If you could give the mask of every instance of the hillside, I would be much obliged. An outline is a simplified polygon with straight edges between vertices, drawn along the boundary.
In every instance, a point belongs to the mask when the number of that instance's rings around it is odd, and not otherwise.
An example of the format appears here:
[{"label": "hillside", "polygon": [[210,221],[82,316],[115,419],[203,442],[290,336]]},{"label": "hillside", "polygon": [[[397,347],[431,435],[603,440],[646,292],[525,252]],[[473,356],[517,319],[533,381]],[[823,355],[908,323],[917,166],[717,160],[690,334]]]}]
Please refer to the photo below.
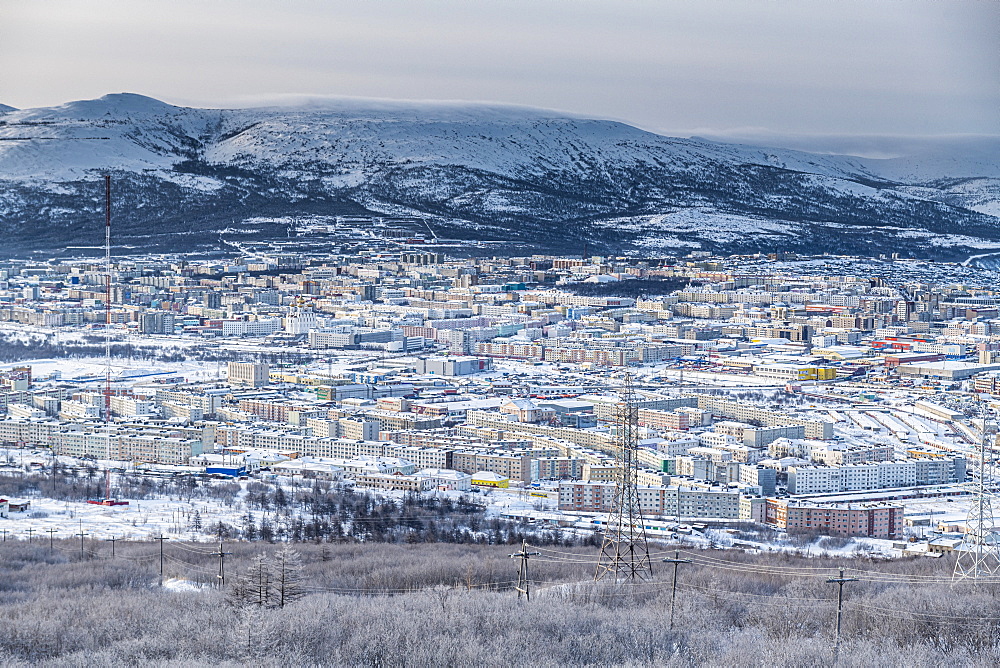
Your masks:
[{"label": "hillside", "polygon": [[297,555],[273,544],[224,543],[226,589],[216,590],[219,556],[205,545],[166,541],[163,588],[158,585],[159,545],[153,542],[117,542],[96,541],[58,540],[30,542],[9,540],[0,544],[0,613],[10,622],[0,643],[0,660],[4,665],[201,666],[430,666],[832,666],[837,587],[825,581],[843,567],[858,580],[845,585],[840,664],[846,666],[993,666],[1000,660],[995,584],[950,584],[950,557],[875,564],[866,558],[816,559],[707,550],[680,552],[693,562],[680,566],[673,629],[669,626],[672,570],[659,559],[675,551],[659,549],[654,555],[655,580],[637,585],[593,584],[594,549],[547,549],[532,561],[532,598],[527,603],[513,592],[518,567],[507,546],[344,544],[295,544]]},{"label": "hillside", "polygon": [[188,250],[213,247],[220,232],[252,217],[278,219],[260,234],[285,236],[281,220],[296,216],[401,215],[426,217],[441,236],[521,241],[549,251],[578,252],[585,242],[594,250],[673,254],[699,249],[723,251],[793,250],[869,254],[900,252],[938,259],[962,258],[1000,246],[1000,143],[984,141],[922,156],[876,160],[660,136],[625,124],[518,107],[341,101],[286,108],[217,110],[178,107],[135,94],[117,94],[50,108],[0,111],[0,227],[12,251],[95,245],[102,243],[103,173],[113,174],[115,242],[141,250]]}]

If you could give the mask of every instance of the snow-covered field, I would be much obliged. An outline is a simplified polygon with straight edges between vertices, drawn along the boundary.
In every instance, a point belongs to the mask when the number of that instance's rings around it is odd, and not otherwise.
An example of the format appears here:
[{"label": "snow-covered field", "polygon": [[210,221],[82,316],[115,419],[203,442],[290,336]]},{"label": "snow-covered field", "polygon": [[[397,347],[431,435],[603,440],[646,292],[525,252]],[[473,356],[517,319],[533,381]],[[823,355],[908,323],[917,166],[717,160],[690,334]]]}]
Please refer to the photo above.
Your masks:
[{"label": "snow-covered field", "polygon": [[30,497],[31,506],[26,512],[11,513],[8,519],[0,521],[0,529],[7,529],[9,533],[21,538],[28,538],[28,529],[33,529],[34,540],[38,540],[40,536],[48,539],[48,529],[55,529],[55,538],[69,538],[83,531],[93,539],[119,538],[129,540],[143,540],[162,535],[177,539],[200,541],[211,540],[211,536],[193,529],[192,524],[196,511],[200,514],[205,527],[218,521],[236,525],[241,513],[234,507],[228,508],[224,505],[203,500],[184,501],[179,499],[133,500],[126,506],[101,506],[80,502],[56,501],[42,497]]}]

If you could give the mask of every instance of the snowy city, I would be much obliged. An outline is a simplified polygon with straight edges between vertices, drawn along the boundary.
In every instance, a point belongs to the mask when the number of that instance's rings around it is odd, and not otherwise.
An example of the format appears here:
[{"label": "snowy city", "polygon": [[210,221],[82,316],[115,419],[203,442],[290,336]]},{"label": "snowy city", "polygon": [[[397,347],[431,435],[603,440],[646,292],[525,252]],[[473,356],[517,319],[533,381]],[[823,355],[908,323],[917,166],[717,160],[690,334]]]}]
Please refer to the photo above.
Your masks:
[{"label": "snowy city", "polygon": [[0,11],[0,613],[0,666],[148,668],[336,667],[991,668],[1000,664],[1000,2],[665,0],[655,2],[240,0],[7,0]]}]

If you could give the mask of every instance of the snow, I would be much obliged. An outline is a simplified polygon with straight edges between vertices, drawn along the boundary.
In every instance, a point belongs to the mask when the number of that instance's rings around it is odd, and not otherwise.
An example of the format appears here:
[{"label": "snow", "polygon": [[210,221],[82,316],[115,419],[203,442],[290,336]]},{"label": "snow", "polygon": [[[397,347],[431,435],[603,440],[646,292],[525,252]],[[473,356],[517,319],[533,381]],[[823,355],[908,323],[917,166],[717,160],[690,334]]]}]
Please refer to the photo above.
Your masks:
[{"label": "snow", "polygon": [[168,170],[161,170],[156,172],[156,176],[161,179],[181,186],[187,188],[209,193],[217,191],[224,187],[224,183],[216,179],[210,177],[176,172]]},{"label": "snow", "polygon": [[180,108],[168,104],[147,96],[131,93],[108,94],[96,99],[70,102],[50,110],[50,115],[76,119],[88,119],[109,116],[158,115],[166,113],[176,113]]},{"label": "snow", "polygon": [[199,592],[204,591],[205,588],[199,584],[188,580],[176,578],[169,578],[164,580],[163,584],[163,588],[169,591],[180,593]]},{"label": "snow", "polygon": [[[443,167],[455,165],[510,177],[541,176],[554,172],[613,175],[621,168],[668,164],[690,171],[711,170],[716,163],[768,165],[813,174],[817,182],[847,193],[871,195],[872,187],[857,182],[858,176],[916,183],[959,177],[1000,178],[1000,140],[952,141],[914,159],[877,160],[660,136],[619,122],[589,119],[543,109],[466,103],[416,103],[346,99],[290,100],[298,105],[248,109],[198,109],[173,106],[142,95],[118,94],[47,108],[7,111],[0,137],[47,137],[58,141],[7,141],[0,143],[0,174],[19,179],[42,176],[58,181],[99,169],[155,170],[162,177],[191,150],[181,139],[202,141],[204,161],[298,170],[307,165],[324,165],[326,185],[331,188],[358,187],[387,167]],[[967,183],[968,196],[983,199],[975,205],[992,211],[998,195]],[[212,188],[211,180],[194,182],[195,187]],[[499,206],[518,206],[500,199]]]},{"label": "snow", "polygon": [[[209,197],[238,185],[232,180],[175,171],[179,163],[190,160],[269,172],[293,185],[268,192],[294,202],[312,196],[303,188],[322,189],[335,198],[347,197],[372,211],[393,216],[424,217],[424,203],[434,202],[460,218],[434,218],[442,223],[482,235],[509,233],[506,220],[513,217],[563,217],[565,188],[557,188],[555,197],[544,188],[520,186],[524,183],[564,182],[569,192],[582,191],[596,178],[606,184],[633,182],[637,173],[677,173],[697,179],[756,165],[792,170],[818,191],[876,208],[903,200],[928,200],[1000,218],[1000,139],[970,138],[914,146],[915,156],[874,159],[658,135],[615,121],[590,119],[544,109],[465,103],[422,103],[336,98],[283,97],[280,104],[262,108],[200,109],[175,106],[141,95],[117,94],[46,108],[5,111],[0,129],[0,176],[25,188],[59,195],[76,194],[73,184],[109,172],[127,172],[174,185],[194,197]],[[573,214],[590,225],[629,233],[635,245],[653,251],[703,248],[703,244],[734,244],[749,238],[779,246],[798,237],[822,234],[847,227],[833,223],[775,220],[712,209],[695,193],[678,195],[687,206],[679,209],[669,184],[645,183],[648,209],[628,217],[617,216],[605,199],[576,198]],[[936,234],[924,229],[896,230],[850,226],[852,236],[896,234],[941,249],[960,247],[989,250],[999,245],[976,236]],[[25,208],[17,188],[11,188],[0,197],[0,213]],[[788,197],[775,195],[759,204],[785,211]],[[73,212],[49,210],[42,215],[68,220]]]},{"label": "snow", "polygon": [[893,181],[930,182],[948,178],[959,179],[978,177],[1000,178],[1000,137],[971,137],[940,138],[931,145],[922,147],[904,157],[881,159],[862,159],[861,163],[872,173]]},{"label": "snow", "polygon": [[700,238],[722,242],[738,240],[752,234],[758,237],[769,236],[779,238],[793,233],[797,227],[794,223],[722,213],[706,207],[694,207],[661,214],[627,217],[620,217],[594,222],[599,227],[633,231],[646,235],[637,242],[644,247],[664,247],[677,246],[700,247],[699,243],[677,238],[676,234],[696,235]]},{"label": "snow", "polygon": [[235,506],[227,507],[220,502],[198,499],[188,502],[170,499],[131,500],[128,506],[102,506],[80,502],[58,501],[42,497],[28,497],[31,504],[28,510],[22,513],[11,513],[8,519],[0,521],[0,528],[8,529],[8,534],[26,538],[28,527],[35,530],[34,536],[47,535],[46,531],[51,528],[56,530],[55,538],[69,538],[83,530],[95,541],[113,537],[128,540],[145,540],[161,534],[172,538],[188,541],[209,541],[213,537],[191,529],[191,519],[197,510],[205,527],[220,521],[233,525],[239,524],[239,518],[246,514]]}]

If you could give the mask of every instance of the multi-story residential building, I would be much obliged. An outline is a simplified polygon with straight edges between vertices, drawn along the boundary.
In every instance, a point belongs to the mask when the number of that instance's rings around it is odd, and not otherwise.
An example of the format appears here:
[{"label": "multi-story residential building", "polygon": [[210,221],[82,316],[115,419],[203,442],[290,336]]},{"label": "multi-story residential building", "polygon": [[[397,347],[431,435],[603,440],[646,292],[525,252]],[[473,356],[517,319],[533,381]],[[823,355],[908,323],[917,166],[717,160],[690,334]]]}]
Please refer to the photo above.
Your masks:
[{"label": "multi-story residential building", "polygon": [[433,477],[416,475],[409,475],[374,473],[357,474],[353,478],[357,486],[391,490],[397,490],[413,492],[424,492],[435,488],[438,484]]},{"label": "multi-story residential building", "polygon": [[203,410],[199,407],[184,403],[171,402],[167,401],[162,403],[160,406],[163,417],[169,420],[179,420],[188,423],[200,421],[204,419],[204,415]]},{"label": "multi-story residential building", "polygon": [[[637,489],[640,508],[646,516],[665,516],[679,518],[721,518],[736,519],[740,517],[740,492],[726,490],[714,491],[706,489],[693,489],[675,486],[650,486],[640,485]],[[613,502],[615,482],[559,482],[559,509],[586,512],[610,512]]]},{"label": "multi-story residential building", "polygon": [[663,429],[675,431],[684,431],[688,429],[690,425],[690,414],[681,411],[671,412],[650,409],[638,409],[638,425],[658,429]]},{"label": "multi-story residential building", "polygon": [[110,396],[111,409],[112,415],[122,417],[135,417],[153,415],[156,411],[156,407],[153,401],[125,395]]},{"label": "multi-story residential building", "polygon": [[578,479],[582,477],[584,462],[583,458],[565,457],[540,457],[531,461],[531,480],[563,480]]},{"label": "multi-story residential building", "polygon": [[841,536],[863,536],[887,539],[896,537],[901,533],[903,525],[903,507],[897,504],[887,503],[866,503],[822,505],[808,502],[788,499],[766,499],[766,523],[791,532],[818,532]]},{"label": "multi-story residential building", "polygon": [[269,381],[269,368],[266,363],[244,362],[228,362],[228,369],[227,378],[230,384],[242,386],[255,387],[263,387],[267,385]]},{"label": "multi-story residential building", "polygon": [[173,313],[162,311],[153,311],[140,314],[138,321],[138,329],[141,334],[163,334],[172,335],[175,331],[175,323],[176,319]]},{"label": "multi-story residential building", "polygon": [[965,457],[947,457],[949,458],[892,460],[836,466],[789,466],[788,471],[788,491],[793,494],[812,494],[906,487],[919,485],[961,482],[965,480],[966,462]]},{"label": "multi-story residential building", "polygon": [[793,414],[778,411],[774,411],[750,404],[711,396],[698,396],[698,407],[707,410],[711,410],[714,414],[742,421],[758,422],[768,426],[782,426],[795,425],[804,427],[806,438],[829,439],[833,437],[833,424],[824,420],[800,417]]},{"label": "multi-story residential building", "polygon": [[739,472],[739,481],[743,483],[760,486],[762,494],[766,496],[774,495],[776,488],[776,473],[775,469],[769,467],[750,465],[740,465],[738,470]]},{"label": "multi-story residential building", "polygon": [[810,457],[815,462],[830,465],[844,465],[859,464],[864,462],[885,461],[891,459],[894,455],[894,449],[889,443],[871,443],[863,445],[855,444],[821,447],[812,449]]}]

